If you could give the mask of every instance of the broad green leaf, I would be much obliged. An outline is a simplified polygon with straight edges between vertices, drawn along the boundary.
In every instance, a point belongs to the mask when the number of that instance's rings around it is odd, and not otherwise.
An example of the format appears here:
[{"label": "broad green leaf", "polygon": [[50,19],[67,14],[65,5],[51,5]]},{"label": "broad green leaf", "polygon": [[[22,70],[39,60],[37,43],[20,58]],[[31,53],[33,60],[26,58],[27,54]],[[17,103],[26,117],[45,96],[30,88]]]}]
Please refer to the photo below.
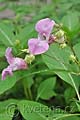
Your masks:
[{"label": "broad green leaf", "polygon": [[13,114],[14,116],[14,110],[15,112],[17,100],[9,99],[11,100],[5,100],[7,101],[0,102],[0,120],[12,120]]},{"label": "broad green leaf", "polygon": [[4,111],[4,113],[0,113],[0,120],[12,120],[11,116],[10,118]]},{"label": "broad green leaf", "polygon": [[[18,80],[23,80],[24,77],[25,79],[28,73],[28,71],[26,70],[19,70],[14,72],[13,71],[13,76],[10,76],[8,75],[5,80],[1,80],[1,75],[0,78],[0,94],[1,94],[13,87]],[[32,83],[32,79],[29,84],[29,80],[28,82],[30,87]]]},{"label": "broad green leaf", "polygon": [[13,35],[14,29],[12,25],[13,24],[2,22],[0,24],[0,41],[2,41],[2,43],[6,46],[13,46],[14,40],[15,40],[15,36]]},{"label": "broad green leaf", "polygon": [[51,98],[51,97],[56,95],[56,94],[53,89],[54,89],[56,82],[56,78],[55,77],[50,77],[52,78],[48,78],[47,80],[44,80],[43,83],[42,81],[38,89],[37,99],[41,98],[42,99],[47,99]]},{"label": "broad green leaf", "polygon": [[20,111],[23,117],[27,120],[50,120],[45,116],[48,115],[51,110],[46,106],[36,102],[24,100],[20,101],[18,104],[18,108]]},{"label": "broad green leaf", "polygon": [[65,27],[69,29],[70,32],[76,31],[79,27],[79,19],[77,14],[75,13],[70,12],[62,18],[62,22]]},{"label": "broad green leaf", "polygon": [[64,93],[64,96],[67,103],[69,103],[71,99],[73,99],[74,98],[76,94],[75,95],[75,90],[71,87],[70,87],[66,89]]},{"label": "broad green leaf", "polygon": [[[69,62],[70,54],[72,54],[71,50],[67,47],[63,49],[60,48],[58,44],[53,44],[52,46],[51,44],[49,51],[43,55],[42,56],[44,61],[49,68],[50,69],[54,70],[55,73],[63,80],[72,86],[73,86],[73,87],[76,91],[78,94],[77,86],[80,82],[79,81],[79,77],[78,79],[76,75],[75,77],[73,76],[72,76],[70,71],[74,72],[75,71],[71,70],[69,63],[70,64]],[[77,71],[77,70],[75,67],[76,71]]]},{"label": "broad green leaf", "polygon": [[17,81],[16,73],[15,72],[13,76],[7,76],[5,80],[1,80],[0,78],[0,94],[2,94],[14,86]]}]

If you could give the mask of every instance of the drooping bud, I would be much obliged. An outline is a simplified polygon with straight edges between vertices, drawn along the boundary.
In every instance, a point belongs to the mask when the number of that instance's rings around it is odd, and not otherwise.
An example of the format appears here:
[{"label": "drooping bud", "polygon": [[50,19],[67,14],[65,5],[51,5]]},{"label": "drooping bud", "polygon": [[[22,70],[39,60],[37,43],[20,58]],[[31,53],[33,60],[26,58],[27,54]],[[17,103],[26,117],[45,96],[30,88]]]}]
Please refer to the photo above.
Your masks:
[{"label": "drooping bud", "polygon": [[70,60],[74,62],[76,61],[76,56],[75,56],[71,54],[70,56]]},{"label": "drooping bud", "polygon": [[68,45],[65,43],[64,43],[60,44],[61,49],[62,48],[64,48]]},{"label": "drooping bud", "polygon": [[17,39],[15,42],[15,45],[20,45],[20,40]]},{"label": "drooping bud", "polygon": [[25,57],[25,61],[29,64],[33,63],[32,62],[35,58],[35,56],[31,54],[30,55],[26,55]]},{"label": "drooping bud", "polygon": [[60,38],[64,36],[64,31],[62,30],[60,30],[55,34],[57,38]]},{"label": "drooping bud", "polygon": [[59,30],[55,35],[56,37],[55,41],[59,43],[64,43],[65,42],[64,31],[63,30]]}]

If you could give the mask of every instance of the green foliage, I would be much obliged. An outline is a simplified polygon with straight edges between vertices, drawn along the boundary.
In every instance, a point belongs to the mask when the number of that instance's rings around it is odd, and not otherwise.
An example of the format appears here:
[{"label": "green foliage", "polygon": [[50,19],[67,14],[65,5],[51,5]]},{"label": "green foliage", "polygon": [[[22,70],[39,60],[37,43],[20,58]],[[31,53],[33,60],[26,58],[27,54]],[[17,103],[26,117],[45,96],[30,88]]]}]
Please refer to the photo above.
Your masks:
[{"label": "green foliage", "polygon": [[38,89],[38,92],[37,99],[41,98],[44,99],[49,99],[51,97],[56,95],[56,94],[53,90],[54,87],[56,82],[55,77],[51,77],[53,78],[50,78],[42,82],[41,83]]},{"label": "green foliage", "polygon": [[[80,0],[51,0],[51,4],[47,4],[46,5],[45,0],[37,0],[34,4],[34,0],[27,1],[19,0],[21,1],[15,0],[0,0],[0,12],[5,10],[7,9],[12,10],[15,14],[14,18],[10,18],[0,19],[0,120],[79,120],[80,118],[80,97],[79,93],[80,89]],[[65,48],[61,48],[59,43],[53,43],[50,47],[48,51],[40,56],[36,56],[36,58],[31,65],[28,65],[28,69],[14,72],[13,76],[7,76],[5,80],[3,82],[1,79],[1,74],[3,69],[7,67],[8,64],[5,58],[5,51],[7,47],[12,47],[13,49],[13,53],[16,57],[20,57],[24,58],[26,54],[20,50],[25,49],[27,49],[27,44],[29,39],[32,38],[36,38],[37,34],[35,30],[35,25],[37,21],[41,19],[47,17],[54,19],[56,23],[61,24],[62,24],[61,29],[64,30],[66,37],[66,42],[67,46]],[[70,56],[73,55],[76,59],[76,61],[73,61]],[[26,4],[25,2],[32,2]]]},{"label": "green foliage", "polygon": [[73,83],[73,81],[75,85],[75,81],[76,83],[80,80],[77,79],[76,81],[74,80],[73,79],[71,75],[72,72],[74,72],[74,69],[72,67],[73,65],[75,66],[75,72],[78,72],[79,70],[77,66],[77,65],[74,64],[73,63],[71,67],[71,65],[69,62],[70,56],[72,54],[71,50],[67,47],[63,49],[60,48],[59,45],[55,44],[56,45],[53,44],[50,48],[48,52],[43,55],[43,59],[44,61],[50,69],[52,69],[60,78],[74,87]]}]

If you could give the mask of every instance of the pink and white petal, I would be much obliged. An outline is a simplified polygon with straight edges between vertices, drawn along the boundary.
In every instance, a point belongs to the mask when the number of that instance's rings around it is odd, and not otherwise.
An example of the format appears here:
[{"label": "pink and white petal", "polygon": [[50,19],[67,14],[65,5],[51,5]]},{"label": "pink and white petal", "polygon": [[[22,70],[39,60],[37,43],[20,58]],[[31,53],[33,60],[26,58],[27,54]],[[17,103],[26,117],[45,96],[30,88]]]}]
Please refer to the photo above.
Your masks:
[{"label": "pink and white petal", "polygon": [[34,55],[38,55],[46,52],[49,48],[49,46],[47,42],[46,41],[42,41],[34,38],[32,40],[31,38],[28,42],[29,49],[30,53]]},{"label": "pink and white petal", "polygon": [[11,64],[13,63],[14,59],[13,55],[12,54],[12,48],[8,47],[6,50],[5,56],[7,60],[8,63]]},{"label": "pink and white petal", "polygon": [[54,35],[50,35],[49,40],[48,38],[48,43],[49,45],[53,43],[55,41],[56,37]]},{"label": "pink and white petal", "polygon": [[16,57],[15,59],[14,57],[14,61],[12,65],[9,66],[11,66],[13,71],[17,70],[26,69],[28,68],[27,63],[21,58]]},{"label": "pink and white petal", "polygon": [[37,22],[36,26],[35,27],[36,31],[40,33],[39,34],[43,35],[47,37],[49,36],[55,24],[55,21],[52,20],[48,18],[44,18],[46,19],[43,19]]},{"label": "pink and white petal", "polygon": [[8,75],[12,76],[13,75],[12,70],[10,66],[9,66],[3,70],[2,73],[2,80],[5,80],[7,76]]}]

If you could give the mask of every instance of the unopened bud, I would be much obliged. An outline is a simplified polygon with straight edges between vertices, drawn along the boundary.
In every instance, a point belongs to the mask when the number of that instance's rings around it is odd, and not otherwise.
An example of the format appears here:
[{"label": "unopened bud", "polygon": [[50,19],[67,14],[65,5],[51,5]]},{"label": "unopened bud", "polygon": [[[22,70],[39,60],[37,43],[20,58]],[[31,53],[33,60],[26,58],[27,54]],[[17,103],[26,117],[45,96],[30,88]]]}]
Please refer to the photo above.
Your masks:
[{"label": "unopened bud", "polygon": [[76,61],[76,57],[74,55],[70,55],[70,61],[71,59],[74,63]]},{"label": "unopened bud", "polygon": [[23,51],[21,52],[29,53],[29,49],[24,49],[20,51]]},{"label": "unopened bud", "polygon": [[55,40],[57,43],[64,44],[65,42],[65,37],[64,36],[60,38],[56,38]]},{"label": "unopened bud", "polygon": [[60,30],[55,34],[57,38],[60,38],[64,36],[64,31],[62,30]]},{"label": "unopened bud", "polygon": [[15,45],[19,45],[20,44],[20,40],[17,39],[15,42]]},{"label": "unopened bud", "polygon": [[61,49],[62,48],[65,48],[67,46],[66,43],[64,43],[60,44]]},{"label": "unopened bud", "polygon": [[57,28],[61,27],[60,26],[60,25],[55,23],[54,27],[55,26]]},{"label": "unopened bud", "polygon": [[26,55],[25,58],[25,60],[28,64],[32,64],[31,63],[35,58],[35,56],[31,54],[30,55]]}]

